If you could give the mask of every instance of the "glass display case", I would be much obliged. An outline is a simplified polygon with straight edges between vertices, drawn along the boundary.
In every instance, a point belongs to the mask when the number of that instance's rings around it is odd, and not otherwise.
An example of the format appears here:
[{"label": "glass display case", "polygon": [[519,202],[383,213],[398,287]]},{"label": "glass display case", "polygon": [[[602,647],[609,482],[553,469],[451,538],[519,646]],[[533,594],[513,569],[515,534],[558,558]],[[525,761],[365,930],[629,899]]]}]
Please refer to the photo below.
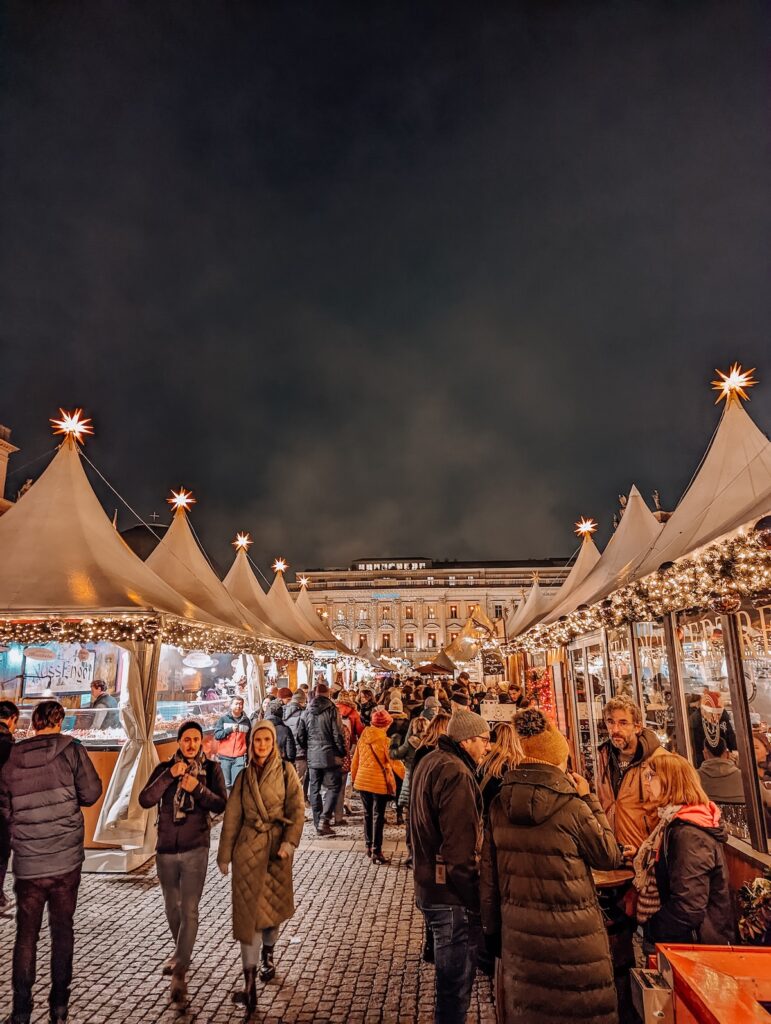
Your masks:
[{"label": "glass display case", "polygon": [[568,662],[573,685],[572,689],[575,702],[575,715],[581,765],[579,769],[590,782],[594,780],[595,753],[599,744],[608,736],[603,717],[603,708],[610,695],[610,684],[603,639],[600,633],[579,639],[568,647]]},{"label": "glass display case", "polygon": [[643,709],[645,726],[656,733],[662,746],[671,752],[684,753],[678,750],[672,687],[663,625],[659,622],[636,622],[633,627],[636,659],[642,697],[641,705]]},{"label": "glass display case", "polygon": [[771,604],[754,608],[742,609],[737,616],[741,647],[741,655],[749,708],[754,760],[759,782],[767,833],[771,849]]}]

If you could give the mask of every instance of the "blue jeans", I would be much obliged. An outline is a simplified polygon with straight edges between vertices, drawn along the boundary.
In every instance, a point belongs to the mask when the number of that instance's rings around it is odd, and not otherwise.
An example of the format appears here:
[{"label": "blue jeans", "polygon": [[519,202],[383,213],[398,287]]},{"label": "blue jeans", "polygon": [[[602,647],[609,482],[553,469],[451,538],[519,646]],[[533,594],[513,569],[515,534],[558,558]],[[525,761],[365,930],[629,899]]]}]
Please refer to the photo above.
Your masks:
[{"label": "blue jeans", "polygon": [[[309,798],[311,805],[314,825],[317,829],[321,821],[331,822],[333,815],[342,784],[342,771],[340,767],[326,768],[317,768],[309,767],[308,771],[309,779]],[[324,791],[322,800],[322,786]]]},{"label": "blue jeans", "polygon": [[240,772],[244,769],[246,760],[244,756],[234,758],[220,755],[219,760],[228,793],[231,791],[237,777]]},{"label": "blue jeans", "polygon": [[435,1024],[464,1024],[469,1009],[473,982],[476,970],[477,950],[481,940],[481,924],[479,916],[460,906],[450,905],[422,904],[418,902],[418,907],[423,913],[434,940],[435,972]]}]

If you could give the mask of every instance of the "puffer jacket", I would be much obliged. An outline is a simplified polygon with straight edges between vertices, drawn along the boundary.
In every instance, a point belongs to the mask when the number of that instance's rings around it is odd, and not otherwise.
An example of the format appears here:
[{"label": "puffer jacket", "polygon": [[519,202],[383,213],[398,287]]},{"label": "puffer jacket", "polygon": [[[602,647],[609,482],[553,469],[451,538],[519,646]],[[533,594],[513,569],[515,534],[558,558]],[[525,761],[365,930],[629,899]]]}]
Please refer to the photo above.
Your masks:
[{"label": "puffer jacket", "polygon": [[358,739],[364,731],[365,726],[358,711],[354,706],[342,702],[338,702],[338,708],[341,718],[348,721],[351,737],[351,746],[354,746]]},{"label": "puffer jacket", "polygon": [[251,944],[257,931],[279,925],[294,914],[293,885],[293,857],[279,858],[278,853],[283,842],[298,846],[302,835],[304,808],[302,788],[294,766],[272,756],[261,771],[252,763],[238,775],[226,808],[217,857],[219,865],[232,864],[232,906],[234,939]]},{"label": "puffer jacket", "polygon": [[340,766],[346,754],[346,748],[342,725],[337,707],[327,696],[320,696],[315,698],[301,717],[297,732],[297,742],[300,749],[305,751],[309,769],[326,769]]},{"label": "puffer jacket", "polygon": [[218,815],[225,810],[228,795],[220,763],[208,759],[204,761],[206,784],[200,782],[193,794],[194,806],[181,821],[174,821],[174,798],[179,781],[170,773],[174,762],[173,758],[156,766],[138,797],[139,805],[147,809],[159,804],[157,844],[157,853],[180,853],[203,847],[209,848],[211,823],[209,815]]},{"label": "puffer jacket", "polygon": [[[656,866],[656,879],[662,906],[645,925],[646,937],[652,942],[692,943],[726,945],[735,942],[735,927],[724,848],[727,836],[725,829],[719,822],[721,812],[711,803],[708,814],[693,814],[699,808],[683,808],[665,828]],[[693,820],[688,820],[689,811]]]},{"label": "puffer jacket", "polygon": [[579,797],[570,779],[554,765],[526,764],[508,773],[498,796],[492,802],[486,826],[481,871],[481,908],[484,933],[501,937],[504,1000],[498,1020],[520,1024],[617,1024],[617,1001],[607,935],[591,874],[591,868],[609,870],[620,866],[622,856],[596,796]]},{"label": "puffer jacket", "polygon": [[[297,734],[301,717],[307,706],[298,703],[293,700],[284,707],[283,718],[283,723],[291,732],[297,743]],[[305,753],[298,751],[298,756]]]},{"label": "puffer jacket", "polygon": [[396,805],[400,808],[407,808],[409,802],[412,768],[418,748],[419,738],[414,738],[408,733],[404,741],[400,743],[398,735],[390,738],[390,757],[401,762],[404,767],[404,776]]},{"label": "puffer jacket", "polygon": [[[414,868],[415,895],[421,903],[462,906],[474,913],[479,913],[479,864],[482,841],[481,817],[482,799],[475,777],[476,766],[460,745],[447,737],[441,736],[435,749],[420,747],[413,764],[409,809],[409,816]],[[437,872],[437,864],[443,865],[444,871]]]},{"label": "puffer jacket", "polygon": [[14,745],[14,737],[9,728],[4,723],[0,722],[0,771],[7,760]]},{"label": "puffer jacket", "polygon": [[84,747],[72,737],[56,733],[36,736],[15,743],[0,776],[0,808],[10,822],[11,846],[14,855],[13,870],[16,877],[26,879],[64,875],[78,868],[84,859],[84,822],[81,807],[95,805],[102,793],[102,783]]},{"label": "puffer jacket", "polygon": [[368,725],[356,745],[351,766],[351,776],[353,788],[360,791],[393,796],[396,792],[396,784],[394,770],[389,751],[390,745],[385,729]]},{"label": "puffer jacket", "polygon": [[639,738],[637,751],[630,765],[622,775],[619,768],[617,753],[608,739],[598,747],[596,778],[597,798],[619,843],[632,846],[636,851],[659,822],[657,809],[646,796],[643,778],[644,763],[650,758],[666,753],[654,731],[644,727]]},{"label": "puffer jacket", "polygon": [[265,716],[265,721],[269,721],[274,725],[276,732],[276,741],[281,758],[292,763],[296,760],[297,749],[294,735],[282,718],[270,714]]}]

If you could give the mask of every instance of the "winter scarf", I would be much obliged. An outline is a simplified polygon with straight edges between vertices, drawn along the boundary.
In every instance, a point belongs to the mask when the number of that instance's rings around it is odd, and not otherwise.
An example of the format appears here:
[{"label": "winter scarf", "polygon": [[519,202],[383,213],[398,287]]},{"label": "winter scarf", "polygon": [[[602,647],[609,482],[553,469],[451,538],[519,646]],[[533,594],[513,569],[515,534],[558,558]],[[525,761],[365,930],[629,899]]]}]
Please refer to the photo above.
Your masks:
[{"label": "winter scarf", "polygon": [[185,774],[194,775],[199,783],[205,785],[206,777],[205,756],[202,746],[195,758],[189,763],[177,749],[172,759],[174,763],[183,762],[188,766],[186,772],[178,777],[173,802],[173,819],[176,824],[184,821],[188,813],[194,810],[195,804],[194,794],[183,789],[180,783]]}]

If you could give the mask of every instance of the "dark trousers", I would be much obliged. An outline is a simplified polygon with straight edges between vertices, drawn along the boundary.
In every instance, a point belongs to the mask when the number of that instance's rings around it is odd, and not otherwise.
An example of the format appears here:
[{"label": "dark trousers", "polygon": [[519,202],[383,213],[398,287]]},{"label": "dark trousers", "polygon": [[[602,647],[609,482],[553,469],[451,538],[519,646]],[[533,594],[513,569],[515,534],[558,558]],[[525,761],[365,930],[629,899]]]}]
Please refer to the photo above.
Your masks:
[{"label": "dark trousers", "polygon": [[10,829],[6,820],[0,815],[0,893],[2,893],[4,886],[11,849],[10,846]]},{"label": "dark trousers", "polygon": [[174,964],[185,971],[189,966],[199,924],[199,905],[205,882],[208,864],[209,847],[202,847],[178,853],[157,853],[156,858],[156,868],[164,898],[166,916],[175,945]]},{"label": "dark trousers", "polygon": [[52,1015],[65,1016],[68,1007],[73,968],[74,933],[73,924],[81,875],[81,866],[63,875],[32,879],[15,878],[16,908],[16,939],[13,956],[13,1014],[21,1020],[29,1018],[33,1009],[32,990],[35,982],[37,945],[42,923],[43,913],[47,903],[51,941],[51,984],[49,1003]]},{"label": "dark trousers", "polygon": [[359,793],[364,809],[364,827],[366,846],[377,852],[382,852],[382,846],[386,806],[390,797],[386,795],[360,791]]},{"label": "dark trousers", "polygon": [[237,757],[231,757],[219,755],[219,761],[228,793],[230,792],[239,773],[244,769],[246,762],[245,756]]},{"label": "dark trousers", "polygon": [[419,904],[433,937],[435,966],[435,1024],[465,1024],[470,1004],[472,987],[476,969],[477,953],[482,934],[479,916],[460,906]]},{"label": "dark trousers", "polygon": [[[309,793],[314,825],[318,828],[321,821],[331,822],[335,807],[342,783],[342,772],[340,767],[328,768],[318,768],[308,767],[309,783]],[[324,792],[322,797],[322,787]]]}]

